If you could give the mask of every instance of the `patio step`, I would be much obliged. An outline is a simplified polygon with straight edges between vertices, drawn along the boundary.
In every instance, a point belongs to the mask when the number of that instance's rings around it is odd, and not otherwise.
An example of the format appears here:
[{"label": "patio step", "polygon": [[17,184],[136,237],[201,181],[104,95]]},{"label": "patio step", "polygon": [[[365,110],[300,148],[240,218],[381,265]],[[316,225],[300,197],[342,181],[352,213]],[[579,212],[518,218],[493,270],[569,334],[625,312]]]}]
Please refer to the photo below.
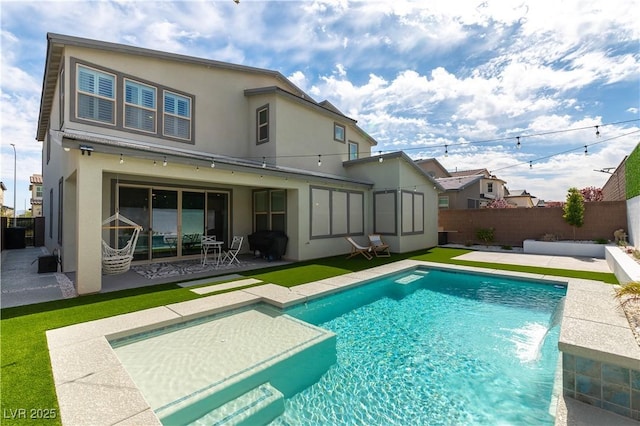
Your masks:
[{"label": "patio step", "polygon": [[235,426],[262,424],[267,424],[279,416],[284,412],[284,395],[269,383],[265,383],[245,393],[201,417],[191,424]]}]

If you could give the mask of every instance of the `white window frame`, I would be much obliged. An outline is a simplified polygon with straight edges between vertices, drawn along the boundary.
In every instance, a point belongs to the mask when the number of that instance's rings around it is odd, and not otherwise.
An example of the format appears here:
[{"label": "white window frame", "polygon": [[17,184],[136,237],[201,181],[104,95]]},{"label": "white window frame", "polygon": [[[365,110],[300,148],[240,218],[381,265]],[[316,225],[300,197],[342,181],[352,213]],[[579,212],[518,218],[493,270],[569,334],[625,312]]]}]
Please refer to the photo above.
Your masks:
[{"label": "white window frame", "polygon": [[449,207],[449,196],[442,196],[442,195],[438,197],[438,207],[444,209],[448,209]]},{"label": "white window frame", "polygon": [[[116,105],[117,79],[116,75],[81,64],[76,64],[76,91],[75,116],[77,119],[91,121],[114,126],[116,125]],[[99,115],[94,113],[92,117],[80,115],[80,100],[81,96],[85,96],[95,100],[101,100],[111,103],[111,121],[103,120],[99,119]],[[83,72],[93,75],[95,88],[94,92],[82,90],[80,80]],[[100,78],[111,82],[111,96],[99,93],[101,84]]]},{"label": "white window frame", "polygon": [[[153,134],[157,133],[157,88],[129,78],[124,78],[124,97],[123,120],[123,127],[127,129],[132,129]],[[131,109],[138,111],[140,115],[146,113],[151,114],[152,126],[151,130],[143,127],[144,126],[137,126],[127,125],[127,111]],[[141,90],[147,90],[152,93],[152,106],[143,105],[142,99],[138,99],[129,103],[127,100],[127,89],[129,85],[136,86]],[[139,97],[143,97],[142,93]]]},{"label": "white window frame", "polygon": [[[191,133],[192,113],[193,107],[192,102],[192,98],[169,90],[163,90],[163,127],[162,132],[163,136],[173,138],[184,140],[191,140]],[[188,104],[188,115],[182,115],[177,111],[167,111],[167,103],[166,101],[168,97],[173,97],[176,101],[183,100]],[[175,119],[177,124],[181,120],[185,120],[187,124],[185,127],[187,130],[188,135],[181,135],[176,131],[169,133],[167,131],[167,119]]]}]

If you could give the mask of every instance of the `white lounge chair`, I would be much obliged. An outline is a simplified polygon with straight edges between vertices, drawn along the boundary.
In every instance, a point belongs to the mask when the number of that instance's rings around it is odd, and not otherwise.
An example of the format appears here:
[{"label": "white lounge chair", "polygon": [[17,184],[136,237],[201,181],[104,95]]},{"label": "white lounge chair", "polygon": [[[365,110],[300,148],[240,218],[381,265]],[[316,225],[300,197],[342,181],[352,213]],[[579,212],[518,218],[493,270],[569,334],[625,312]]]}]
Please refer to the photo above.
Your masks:
[{"label": "white lounge chair", "polygon": [[380,234],[370,234],[369,237],[370,245],[375,256],[378,257],[390,257],[391,255],[389,245],[385,244],[382,240]]},{"label": "white lounge chair", "polygon": [[351,258],[358,255],[358,254],[362,254],[367,260],[371,260],[373,256],[370,253],[372,248],[368,246],[362,246],[355,242],[352,237],[345,237],[348,242],[350,243],[351,247],[351,251],[347,259]]}]

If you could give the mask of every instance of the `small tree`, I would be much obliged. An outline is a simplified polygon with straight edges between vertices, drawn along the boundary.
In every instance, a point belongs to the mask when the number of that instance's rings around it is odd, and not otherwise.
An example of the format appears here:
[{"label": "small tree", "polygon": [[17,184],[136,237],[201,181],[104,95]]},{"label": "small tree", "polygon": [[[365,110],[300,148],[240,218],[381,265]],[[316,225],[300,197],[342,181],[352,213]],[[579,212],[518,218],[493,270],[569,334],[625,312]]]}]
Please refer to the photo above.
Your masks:
[{"label": "small tree", "polygon": [[593,186],[589,186],[591,187],[586,187],[580,190],[585,202],[592,202],[603,201],[604,197],[602,190]]},{"label": "small tree", "polygon": [[513,206],[507,203],[507,201],[503,199],[494,199],[485,207],[488,208],[497,209],[508,208],[512,208]]},{"label": "small tree", "polygon": [[584,223],[584,199],[581,193],[577,188],[574,187],[569,189],[564,207],[563,208],[563,218],[567,223],[573,227],[573,239],[575,239],[576,228],[581,227]]}]

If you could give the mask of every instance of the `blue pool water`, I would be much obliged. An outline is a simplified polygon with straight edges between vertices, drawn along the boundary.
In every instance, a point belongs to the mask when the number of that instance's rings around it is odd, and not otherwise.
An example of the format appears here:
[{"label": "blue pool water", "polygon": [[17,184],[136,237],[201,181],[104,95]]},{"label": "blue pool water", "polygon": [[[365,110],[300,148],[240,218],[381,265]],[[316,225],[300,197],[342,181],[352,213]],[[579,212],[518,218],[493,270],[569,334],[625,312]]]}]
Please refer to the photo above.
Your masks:
[{"label": "blue pool water", "polygon": [[554,424],[549,409],[558,354],[557,345],[559,329],[554,322],[554,314],[566,292],[565,287],[489,276],[434,270],[418,270],[384,279],[337,295],[324,298],[286,310],[287,314],[337,333],[337,363],[315,384],[286,401],[286,412],[270,424],[274,426],[297,425],[536,425]]}]

